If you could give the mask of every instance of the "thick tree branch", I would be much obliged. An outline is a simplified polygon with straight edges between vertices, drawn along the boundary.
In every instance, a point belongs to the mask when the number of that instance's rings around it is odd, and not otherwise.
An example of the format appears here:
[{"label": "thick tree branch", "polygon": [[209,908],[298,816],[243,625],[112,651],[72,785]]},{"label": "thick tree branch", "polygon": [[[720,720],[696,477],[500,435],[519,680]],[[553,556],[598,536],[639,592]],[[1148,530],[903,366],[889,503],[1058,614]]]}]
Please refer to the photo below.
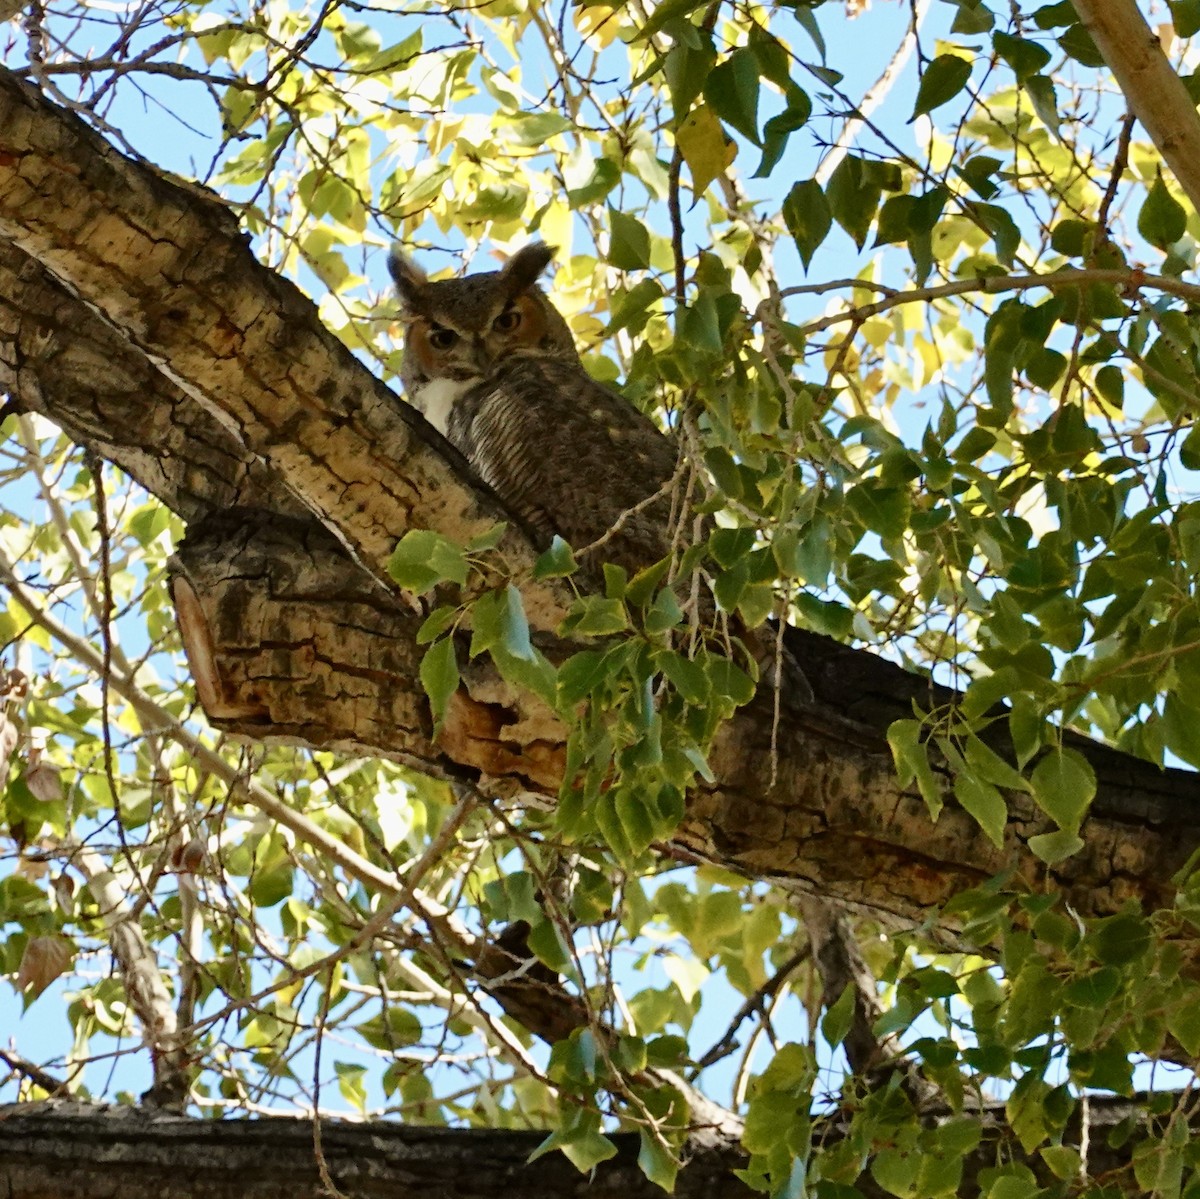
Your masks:
[{"label": "thick tree branch", "polygon": [[[71,381],[89,374],[72,331],[126,353],[119,377],[140,379],[137,405],[108,404],[105,420],[75,416],[83,437],[107,443],[171,504],[186,494],[192,518],[220,509],[220,495],[246,495],[270,513],[312,511],[313,523],[234,513],[222,527],[197,523],[181,553],[177,595],[202,694],[216,724],[253,737],[287,736],[318,745],[387,753],[444,774],[462,773],[494,793],[554,795],[562,778],[563,731],[551,714],[503,684],[485,665],[472,664],[444,734],[435,744],[415,677],[418,619],[384,583],[386,555],[398,534],[418,523],[463,540],[502,514],[449,448],[321,328],[311,304],[252,258],[223,209],[122,158],[85,127],[0,71],[0,228],[28,257],[1,260],[57,307],[52,353],[40,355],[29,323],[9,314],[19,351],[0,354],[17,393],[69,425],[77,404],[91,414],[104,405],[97,380],[78,390]],[[1030,837],[1051,827],[1027,796],[1012,795],[1005,845],[997,849],[952,800],[933,826],[917,793],[899,787],[884,734],[890,721],[952,701],[952,694],[863,652],[800,633],[789,641],[817,690],[817,705],[785,715],[772,756],[772,697],[765,693],[727,725],[710,756],[717,781],[696,793],[672,850],[914,922],[961,890],[1006,869],[1034,890],[1052,878],[1081,916],[1109,915],[1130,899],[1150,910],[1173,902],[1171,876],[1200,841],[1199,787],[1192,773],[1162,770],[1078,739],[1101,780],[1080,853],[1050,871],[1025,849]],[[164,404],[207,426],[179,455],[153,462],[152,414]],[[527,585],[525,602],[534,622],[550,629],[560,605],[556,593]],[[504,545],[505,560],[519,574],[534,552],[514,526]],[[206,473],[207,443],[232,471]],[[58,287],[27,260],[32,253],[70,290]],[[97,313],[91,325],[78,321],[68,302]]]},{"label": "thick tree branch", "polygon": [[[103,1199],[117,1193],[124,1199],[317,1199],[324,1194],[313,1155],[311,1122],[287,1118],[205,1121],[55,1101],[0,1108],[0,1191],[9,1199]],[[585,1196],[591,1199],[645,1199],[663,1195],[637,1168],[637,1134],[616,1133],[617,1157],[580,1176],[560,1153],[527,1160],[547,1134],[538,1131],[424,1128],[379,1122],[358,1124],[323,1122],[321,1144],[333,1178],[342,1191],[362,1199],[403,1194],[425,1194],[454,1199],[507,1199],[511,1195]],[[1129,1157],[1138,1138],[1123,1135],[1110,1146],[1108,1134],[1125,1120],[1138,1121],[1145,1097],[1117,1100],[1093,1097],[1086,1106],[1087,1136],[1083,1139],[1078,1115],[1069,1122],[1062,1139],[1066,1146],[1088,1145],[1085,1162],[1088,1177],[1134,1188]],[[984,1132],[980,1145],[964,1159],[960,1194],[976,1194],[980,1170],[1002,1161],[1025,1164],[1044,1187],[1056,1184],[1038,1153],[1027,1154],[1005,1123],[1002,1103],[982,1112]],[[679,1174],[675,1196],[726,1199],[754,1194],[731,1171],[744,1163],[732,1149],[695,1155]],[[829,1147],[846,1135],[846,1122],[837,1114],[815,1122],[813,1140]],[[867,1173],[854,1183],[867,1199],[888,1195]]]},{"label": "thick tree branch", "polygon": [[1157,36],[1149,27],[1135,0],[1073,0],[1074,7],[1117,81],[1133,114],[1139,119],[1195,208],[1200,213],[1200,116],[1180,77],[1167,59]]},{"label": "thick tree branch", "polygon": [[[73,114],[59,109],[0,67],[0,236],[16,245],[83,300],[112,331],[235,436],[252,458],[265,463],[387,589],[393,589],[384,565],[397,537],[410,528],[431,528],[463,543],[494,526],[498,512],[481,490],[463,481],[463,463],[412,410],[358,364],[347,348],[321,324],[311,303],[291,284],[253,259],[228,209],[196,187],[183,187],[122,156]],[[552,627],[563,615],[562,596],[556,588],[530,583],[524,590],[527,614],[537,627]],[[529,543],[518,529],[510,529],[498,548],[513,572],[529,571],[534,557]]]},{"label": "thick tree branch", "polygon": [[188,521],[231,507],[263,507],[294,516],[308,512],[235,434],[172,382],[34,259],[11,242],[0,237],[0,390],[18,399],[22,408],[51,417],[71,438],[117,465]]}]

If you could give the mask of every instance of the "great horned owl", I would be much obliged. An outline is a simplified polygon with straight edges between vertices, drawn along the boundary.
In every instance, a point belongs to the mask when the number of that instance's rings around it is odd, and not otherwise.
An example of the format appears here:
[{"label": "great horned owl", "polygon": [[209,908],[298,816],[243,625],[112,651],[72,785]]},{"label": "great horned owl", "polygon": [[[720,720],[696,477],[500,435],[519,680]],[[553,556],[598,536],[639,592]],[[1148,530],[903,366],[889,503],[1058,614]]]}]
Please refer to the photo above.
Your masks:
[{"label": "great horned owl", "polygon": [[[591,378],[584,369],[565,320],[536,285],[555,250],[535,242],[514,254],[498,271],[433,282],[395,246],[388,263],[400,296],[406,335],[401,374],[408,400],[460,451],[509,507],[545,537],[560,534],[577,553],[604,538],[598,559],[624,567],[631,575],[671,553],[680,489],[667,486],[678,473],[677,445],[627,400]],[[734,632],[790,699],[812,703],[812,688],[786,646],[780,659],[774,633],[743,629],[736,620]],[[716,614],[712,593],[701,588],[696,616],[707,626]]]},{"label": "great horned owl", "polygon": [[567,324],[536,284],[555,250],[535,242],[514,254],[499,270],[434,282],[395,246],[388,263],[402,302],[405,345],[401,374],[408,400],[457,447],[508,506],[548,539],[557,532],[579,552],[619,526],[597,556],[633,572],[663,558],[671,549],[672,499],[665,485],[676,474],[677,446],[627,400],[592,379],[584,370]]}]

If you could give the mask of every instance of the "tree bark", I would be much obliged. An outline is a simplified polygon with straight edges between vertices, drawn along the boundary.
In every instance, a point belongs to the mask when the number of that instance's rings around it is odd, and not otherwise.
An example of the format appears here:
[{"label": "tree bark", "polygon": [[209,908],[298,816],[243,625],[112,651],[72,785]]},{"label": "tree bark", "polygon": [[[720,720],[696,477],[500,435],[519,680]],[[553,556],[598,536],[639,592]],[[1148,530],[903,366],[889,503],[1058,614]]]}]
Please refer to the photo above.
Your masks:
[{"label": "tree bark", "polygon": [[1200,117],[1184,83],[1167,58],[1157,36],[1142,15],[1135,0],[1072,0],[1083,26],[1087,29],[1125,96],[1130,110],[1141,122],[1195,208],[1200,213]]},{"label": "tree bark", "polygon": [[[325,1199],[310,1121],[283,1117],[208,1121],[57,1101],[0,1107],[0,1191],[9,1199],[160,1199]],[[614,1134],[618,1154],[588,1174],[579,1174],[559,1152],[527,1161],[546,1136],[543,1132],[507,1129],[450,1130],[380,1122],[356,1124],[322,1121],[321,1148],[331,1179],[343,1194],[358,1199],[416,1194],[448,1199],[506,1199],[510,1196],[585,1196],[589,1199],[653,1199],[664,1194],[637,1169],[637,1134]],[[1077,1116],[1064,1129],[1062,1144],[1084,1149],[1088,1176],[1131,1188],[1130,1159],[1137,1137],[1108,1135],[1124,1120],[1137,1121],[1145,1096],[1128,1099],[1093,1098],[1084,1109],[1089,1133],[1084,1139]],[[1002,1105],[982,1112],[983,1136],[978,1148],[964,1157],[959,1194],[977,1194],[980,1171],[1003,1162],[1027,1166],[1043,1187],[1056,1182],[1037,1153],[1027,1154],[1004,1123]],[[695,1155],[680,1172],[674,1194],[684,1199],[741,1199],[754,1193],[731,1172],[746,1163],[733,1150]],[[815,1122],[814,1141],[830,1148],[848,1133],[845,1118],[835,1114]],[[866,1173],[854,1181],[866,1199],[881,1199],[888,1194]]]},{"label": "tree bark", "polygon": [[[194,525],[180,553],[175,592],[201,696],[215,725],[256,738],[276,737],[400,758],[434,773],[468,778],[492,793],[554,795],[561,780],[564,730],[547,709],[503,683],[485,664],[471,663],[444,732],[436,743],[416,676],[420,614],[388,582],[385,563],[394,541],[408,527],[428,527],[462,542],[507,515],[454,451],[322,327],[309,300],[253,259],[226,210],[200,189],[182,186],[125,159],[79,121],[0,69],[0,238],[0,384],[126,469]],[[773,695],[766,689],[725,727],[710,757],[717,781],[697,791],[669,852],[689,855],[908,921],[918,921],[957,892],[1008,868],[1034,888],[1051,875],[1080,916],[1104,916],[1131,900],[1149,910],[1172,902],[1171,877],[1200,842],[1200,787],[1191,772],[1167,771],[1077,738],[1101,780],[1079,853],[1050,871],[1026,850],[1028,839],[1052,828],[1026,795],[1012,795],[1005,845],[998,850],[951,798],[934,826],[915,790],[899,787],[884,735],[890,721],[953,698],[950,693],[874,657],[815,636],[796,634],[791,643],[818,694],[815,706],[785,709],[772,756]],[[550,585],[524,584],[530,623],[550,637],[564,598]],[[516,577],[524,577],[536,548],[512,522],[499,555]]]}]

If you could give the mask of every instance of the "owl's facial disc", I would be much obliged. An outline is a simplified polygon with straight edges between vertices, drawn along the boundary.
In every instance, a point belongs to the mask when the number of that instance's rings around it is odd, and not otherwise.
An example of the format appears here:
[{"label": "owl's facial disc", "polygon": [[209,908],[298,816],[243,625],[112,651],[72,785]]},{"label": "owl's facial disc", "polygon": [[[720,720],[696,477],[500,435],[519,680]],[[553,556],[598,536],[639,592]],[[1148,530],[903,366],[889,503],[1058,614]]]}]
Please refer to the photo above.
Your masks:
[{"label": "owl's facial disc", "polygon": [[544,311],[535,296],[525,293],[512,298],[494,313],[482,339],[492,360],[498,364],[512,355],[542,354],[542,343],[547,329]]},{"label": "owl's facial disc", "polygon": [[464,379],[479,375],[486,367],[476,340],[466,331],[443,324],[429,317],[422,316],[409,320],[406,335],[406,353],[417,366],[417,374],[426,380],[443,378]]}]

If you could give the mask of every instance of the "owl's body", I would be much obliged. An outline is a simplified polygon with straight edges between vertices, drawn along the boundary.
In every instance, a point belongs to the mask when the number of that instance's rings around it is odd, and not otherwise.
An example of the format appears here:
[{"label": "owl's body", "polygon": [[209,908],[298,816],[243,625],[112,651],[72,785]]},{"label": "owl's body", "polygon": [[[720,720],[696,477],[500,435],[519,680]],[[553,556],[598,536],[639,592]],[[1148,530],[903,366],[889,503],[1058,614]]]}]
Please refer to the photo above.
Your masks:
[{"label": "owl's body", "polygon": [[[406,334],[402,376],[408,400],[459,450],[509,507],[546,540],[558,533],[578,554],[604,538],[594,560],[622,566],[630,575],[664,558],[672,550],[678,497],[667,484],[677,475],[677,445],[629,402],[591,378],[584,369],[566,322],[536,285],[554,251],[536,242],[517,253],[498,271],[433,282],[396,248],[388,262],[402,301]],[[766,667],[790,702],[812,703],[813,693],[802,670],[787,651],[779,659],[775,635],[742,629],[736,620],[733,627],[754,660]],[[701,588],[696,616],[704,628],[717,613],[711,592]]]},{"label": "owl's body", "polygon": [[579,552],[619,526],[598,556],[633,572],[663,558],[671,548],[672,498],[666,493],[646,504],[675,474],[678,453],[673,442],[627,400],[592,379],[584,369],[565,321],[535,284],[553,251],[536,243],[515,254],[499,271],[434,282],[396,250],[388,262],[402,300],[406,336],[402,375],[408,400],[456,446],[505,503],[547,539],[557,532]]}]

